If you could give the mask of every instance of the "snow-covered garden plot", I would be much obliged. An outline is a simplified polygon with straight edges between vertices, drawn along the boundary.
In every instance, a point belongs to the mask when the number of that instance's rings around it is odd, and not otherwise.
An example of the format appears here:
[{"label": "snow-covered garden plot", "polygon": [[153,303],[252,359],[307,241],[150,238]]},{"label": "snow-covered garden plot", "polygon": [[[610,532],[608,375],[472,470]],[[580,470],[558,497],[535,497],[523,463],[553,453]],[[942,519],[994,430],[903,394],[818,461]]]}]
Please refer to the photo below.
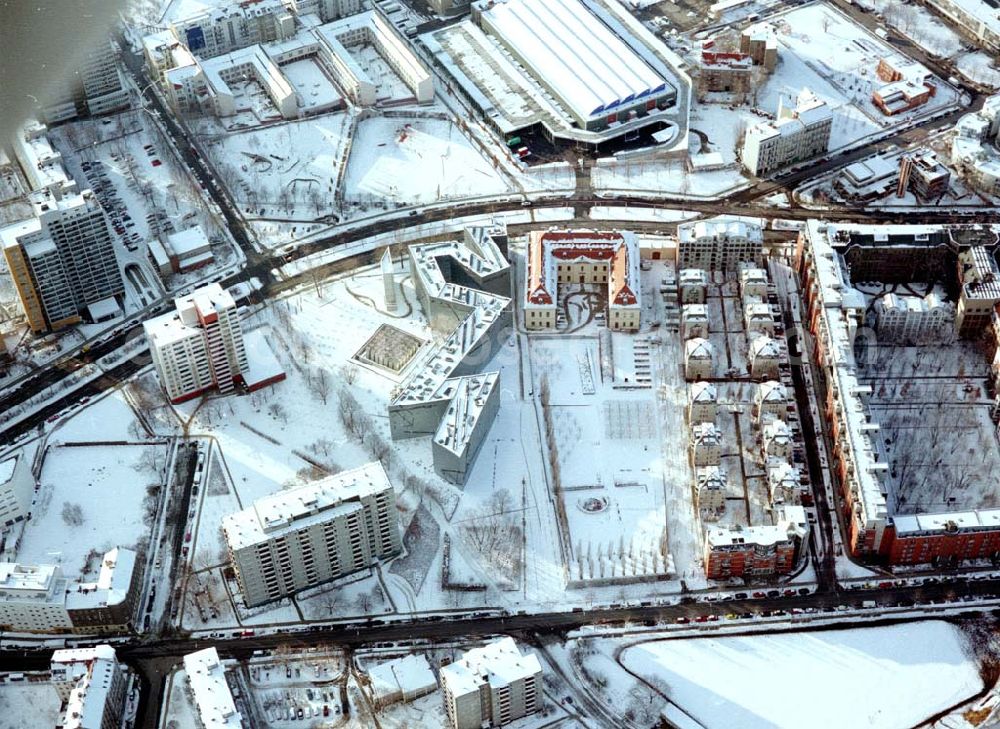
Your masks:
[{"label": "snow-covered garden plot", "polygon": [[622,664],[668,696],[669,700],[708,729],[738,726],[745,729],[810,726],[818,729],[862,726],[883,729],[910,727],[976,693],[983,686],[965,638],[957,628],[945,622],[929,621],[895,626],[746,637],[702,638],[641,642],[621,652]]},{"label": "snow-covered garden plot", "polygon": [[345,202],[363,205],[397,205],[424,204],[452,198],[461,198],[507,192],[509,188],[491,162],[487,160],[454,123],[443,119],[400,116],[370,118],[359,123],[353,140],[343,192]]},{"label": "snow-covered garden plot", "polygon": [[586,563],[585,575],[573,574],[572,579],[599,577],[599,562],[613,552],[617,559],[625,553],[650,553],[662,558],[661,548],[665,537],[665,514],[662,457],[653,390],[616,390],[613,382],[602,382],[599,338],[556,337],[532,336],[529,340],[535,389],[539,392],[545,417],[551,419],[554,448],[558,466],[559,494],[568,529],[567,539],[575,562]]},{"label": "snow-covered garden plot", "polygon": [[59,723],[60,713],[60,701],[54,685],[47,681],[22,681],[18,682],[0,682],[0,729],[23,729],[27,727],[42,727],[55,726]]},{"label": "snow-covered garden plot", "polygon": [[973,510],[1000,506],[1000,490],[988,475],[1000,471],[1000,455],[995,428],[990,418],[991,400],[983,387],[989,367],[982,352],[974,344],[962,341],[951,344],[920,347],[881,346],[871,352],[859,374],[862,382],[872,388],[871,406],[873,419],[881,424],[879,433],[887,452],[891,476],[895,482],[899,513]]},{"label": "snow-covered garden plot", "polygon": [[336,113],[247,131],[202,138],[204,145],[232,195],[249,218],[272,217],[293,220],[313,220],[332,213],[337,183],[345,160],[352,123],[351,114]]},{"label": "snow-covered garden plot", "polygon": [[167,453],[167,445],[85,445],[81,446],[51,445],[44,457],[40,478],[41,484],[30,520],[25,527],[17,552],[17,561],[27,564],[59,563],[66,577],[83,576],[87,567],[93,572],[99,565],[93,558],[116,546],[134,548],[148,539],[155,499],[146,489],[152,484],[162,484],[162,475]]},{"label": "snow-covered garden plot", "polygon": [[959,55],[955,60],[955,65],[959,72],[973,82],[996,88],[1000,87],[1000,70],[996,65],[996,58],[982,51],[972,51]]},{"label": "snow-covered garden plot", "polygon": [[962,49],[963,41],[960,35],[952,29],[936,15],[920,5],[900,2],[896,0],[855,0],[856,4],[866,10],[882,13],[885,22],[929,52],[940,57],[950,57]]}]

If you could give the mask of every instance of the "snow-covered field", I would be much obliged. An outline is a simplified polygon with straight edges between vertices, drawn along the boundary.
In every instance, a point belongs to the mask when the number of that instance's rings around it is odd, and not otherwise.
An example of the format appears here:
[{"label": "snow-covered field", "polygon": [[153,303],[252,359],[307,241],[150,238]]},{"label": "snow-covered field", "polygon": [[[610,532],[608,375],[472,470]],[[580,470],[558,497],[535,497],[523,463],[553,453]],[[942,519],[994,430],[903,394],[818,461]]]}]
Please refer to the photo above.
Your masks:
[{"label": "snow-covered field", "polygon": [[166,452],[166,445],[79,446],[50,446],[43,462],[39,488],[31,518],[24,530],[17,552],[18,561],[25,564],[60,564],[66,577],[81,576],[88,565],[92,574],[100,565],[88,559],[94,550],[100,554],[116,546],[133,548],[147,538],[151,523],[147,518],[147,485],[161,482]]},{"label": "snow-covered field", "polygon": [[970,657],[968,643],[958,628],[944,622],[929,621],[895,626],[803,633],[643,642],[623,650],[621,660],[627,668],[667,694],[670,700],[708,729],[739,727],[746,729],[788,727],[834,728],[863,726],[878,729],[894,729],[914,726],[933,714],[966,699],[982,687],[977,667]]},{"label": "snow-covered field", "polygon": [[359,123],[353,142],[344,189],[345,200],[365,204],[422,204],[452,198],[468,197],[506,192],[509,188],[495,168],[452,122],[430,118],[373,117]]},{"label": "snow-covered field", "polygon": [[344,165],[353,118],[349,113],[333,113],[304,120],[256,128],[252,130],[218,135],[203,140],[223,179],[248,218],[271,217],[293,220],[312,220],[334,212],[334,195],[338,178]]}]

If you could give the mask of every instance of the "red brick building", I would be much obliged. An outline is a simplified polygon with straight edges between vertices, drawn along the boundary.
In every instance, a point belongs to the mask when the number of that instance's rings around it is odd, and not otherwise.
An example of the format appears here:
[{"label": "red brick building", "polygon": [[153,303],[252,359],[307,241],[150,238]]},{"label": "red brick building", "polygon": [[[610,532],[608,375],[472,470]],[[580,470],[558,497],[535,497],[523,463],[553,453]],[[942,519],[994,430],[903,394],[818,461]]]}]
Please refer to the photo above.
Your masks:
[{"label": "red brick building", "polygon": [[779,520],[776,525],[746,527],[735,525],[711,527],[706,530],[704,559],[706,575],[709,579],[726,579],[730,577],[763,577],[789,573],[794,570],[802,544],[809,532],[803,507],[787,506],[779,510]]}]

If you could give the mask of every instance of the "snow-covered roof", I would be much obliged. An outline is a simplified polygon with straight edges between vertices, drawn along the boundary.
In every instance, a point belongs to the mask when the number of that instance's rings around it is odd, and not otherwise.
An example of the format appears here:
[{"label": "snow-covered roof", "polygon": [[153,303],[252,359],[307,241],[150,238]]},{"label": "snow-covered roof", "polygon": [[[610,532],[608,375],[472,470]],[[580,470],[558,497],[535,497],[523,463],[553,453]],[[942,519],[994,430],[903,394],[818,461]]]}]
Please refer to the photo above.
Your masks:
[{"label": "snow-covered roof", "polygon": [[697,423],[692,426],[692,432],[691,437],[693,442],[700,445],[709,445],[720,444],[722,440],[721,432],[714,423]]},{"label": "snow-covered roof", "polygon": [[457,661],[441,668],[440,673],[442,683],[452,695],[462,695],[473,692],[478,692],[481,685],[486,683],[495,688],[505,686],[541,673],[541,666],[535,654],[522,655],[512,637],[506,637],[492,643],[468,651]]},{"label": "snow-covered roof", "polygon": [[235,706],[234,700],[225,676],[225,670],[220,660],[216,649],[212,647],[184,656],[183,661],[185,670],[200,720],[205,729],[227,728],[242,729],[242,719]]},{"label": "snow-covered roof", "polygon": [[177,256],[182,258],[199,253],[210,247],[209,241],[204,231],[200,225],[195,225],[189,228],[176,232],[167,236],[166,242],[170,250]]},{"label": "snow-covered roof", "polygon": [[89,648],[69,649],[54,651],[49,668],[55,682],[75,682],[64,709],[61,725],[64,729],[89,729],[106,725],[104,714],[109,708],[110,691],[120,668],[114,650],[110,645],[103,644]]},{"label": "snow-covered roof", "polygon": [[[708,275],[706,271],[702,269],[692,268],[686,268],[679,271],[678,279],[681,285],[705,285],[708,281]],[[677,227],[680,231],[680,226]]]},{"label": "snow-covered roof", "polygon": [[3,561],[0,565],[0,598],[21,600],[36,597],[47,599],[55,584],[61,580],[61,570],[58,565],[45,564],[39,565],[25,565]]},{"label": "snow-covered roof", "polygon": [[5,484],[13,478],[18,461],[19,456],[15,455],[0,462],[0,485]]},{"label": "snow-covered roof", "polygon": [[787,388],[781,382],[773,380],[769,380],[760,383],[758,387],[758,399],[762,402],[786,402],[788,398]]},{"label": "snow-covered roof", "polygon": [[470,275],[484,280],[509,274],[510,265],[492,237],[505,234],[505,230],[494,225],[466,230],[462,240],[410,245],[411,272],[431,301],[455,311],[470,312],[427,360],[403,382],[391,406],[403,406],[451,399],[455,382],[450,382],[470,352],[476,351],[510,305],[510,299],[496,294],[450,283],[445,278],[438,263],[438,258],[450,258]]},{"label": "snow-covered roof", "polygon": [[706,529],[706,540],[710,548],[731,547],[746,545],[773,546],[791,541],[792,537],[789,533],[788,525],[779,523],[778,525],[763,525],[749,526],[735,525],[713,526]]},{"label": "snow-covered roof", "polygon": [[667,80],[655,72],[634,50],[606,25],[581,0],[495,0],[480,4],[482,23],[500,37],[534,74],[543,79],[559,99],[580,118],[590,118],[606,114],[621,105],[662,91],[668,87]]},{"label": "snow-covered roof", "polygon": [[437,681],[425,654],[412,654],[380,664],[367,670],[376,699],[383,699],[397,693],[404,697],[422,695],[434,691],[437,687]]},{"label": "snow-covered roof", "polygon": [[930,514],[904,515],[898,515],[891,517],[897,535],[911,535],[919,533],[932,533],[962,530],[993,529],[1000,527],[1000,509],[984,509],[986,510],[959,512],[946,512]]},{"label": "snow-covered roof", "polygon": [[763,243],[763,230],[760,224],[751,223],[744,219],[731,217],[717,217],[711,219],[682,223],[677,226],[677,233],[680,243],[688,243],[705,239],[744,239],[754,242]]},{"label": "snow-covered roof", "polygon": [[223,518],[222,527],[231,550],[236,550],[273,539],[280,535],[301,529],[313,523],[329,521],[336,513],[362,509],[361,500],[393,489],[382,464],[376,461],[360,467],[329,476],[293,489],[281,491],[257,500],[249,507]]},{"label": "snow-covered roof", "polygon": [[716,386],[711,383],[698,381],[692,384],[690,388],[690,398],[691,402],[696,402],[700,403],[707,402],[716,402],[718,398],[718,394]]},{"label": "snow-covered roof", "polygon": [[769,358],[777,358],[780,354],[780,349],[776,341],[770,337],[762,335],[751,339],[749,345],[749,350],[752,357]]},{"label": "snow-covered roof", "polygon": [[629,231],[601,232],[586,230],[548,230],[529,233],[525,294],[522,304],[525,309],[555,307],[557,295],[557,268],[560,262],[588,262],[596,264],[605,264],[609,267],[608,284],[609,308],[638,308],[640,304],[640,258],[638,240],[635,234]]},{"label": "snow-covered roof", "polygon": [[194,336],[202,337],[201,318],[210,313],[235,308],[235,303],[230,293],[222,288],[219,283],[211,283],[184,296],[175,299],[175,311],[158,316],[144,322],[143,327],[151,346],[159,347]]},{"label": "snow-covered roof", "polygon": [[98,578],[95,582],[71,584],[66,597],[66,605],[68,609],[86,609],[120,604],[127,599],[137,564],[137,554],[129,549],[116,547],[103,555]]},{"label": "snow-covered roof", "polygon": [[710,342],[703,338],[698,337],[687,340],[685,344],[686,360],[696,359],[711,360],[714,355],[714,350]]}]

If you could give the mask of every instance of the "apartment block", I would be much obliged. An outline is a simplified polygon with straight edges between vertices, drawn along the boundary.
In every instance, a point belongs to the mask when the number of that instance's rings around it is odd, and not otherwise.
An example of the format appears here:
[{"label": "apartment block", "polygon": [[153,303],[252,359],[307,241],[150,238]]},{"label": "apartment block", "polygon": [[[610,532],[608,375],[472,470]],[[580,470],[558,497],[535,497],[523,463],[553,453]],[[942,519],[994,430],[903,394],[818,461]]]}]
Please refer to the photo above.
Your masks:
[{"label": "apartment block", "polygon": [[64,577],[58,565],[25,565],[14,563],[0,563],[0,629],[27,632],[45,632],[91,634],[122,633],[131,629],[138,597],[142,571],[135,551],[117,547],[103,554],[98,578],[94,581],[70,580]]},{"label": "apartment block", "polygon": [[457,661],[441,668],[440,675],[446,713],[452,729],[481,729],[485,727],[502,727],[538,711],[542,705],[542,673],[540,664],[535,654],[522,655],[512,638],[507,637],[490,644],[468,651]]},{"label": "apartment block", "polygon": [[146,321],[143,326],[150,348],[152,358],[162,387],[172,402],[179,403],[193,398],[209,390],[216,389],[223,393],[231,392],[237,385],[244,382],[244,376],[250,368],[245,346],[239,312],[232,296],[216,282],[175,300],[175,311]]},{"label": "apartment block", "polygon": [[256,606],[372,566],[375,562],[395,556],[401,549],[401,539],[396,511],[396,495],[381,464],[375,462],[354,470],[346,471],[294,489],[280,492],[256,501],[251,507],[225,517],[222,525],[230,556],[246,605]]},{"label": "apartment block", "polygon": [[985,246],[973,246],[959,253],[958,262],[958,279],[960,286],[960,293],[956,311],[955,327],[959,336],[965,338],[977,338],[991,326],[994,308],[1000,301],[1000,272],[993,252]]},{"label": "apartment block", "polygon": [[50,664],[51,681],[62,703],[59,729],[118,729],[121,724],[125,701],[126,685],[125,669],[118,662],[113,647],[103,644],[95,647],[57,650],[53,653]]},{"label": "apartment block", "polygon": [[229,6],[211,8],[202,13],[175,21],[169,25],[173,33],[187,48],[199,58],[208,59],[260,43],[286,40],[295,35],[295,16],[282,0],[246,0]]},{"label": "apartment block", "polygon": [[121,313],[118,302],[124,295],[124,286],[111,235],[103,210],[90,190],[57,199],[49,190],[40,190],[30,194],[34,217],[0,229],[0,244],[30,328],[36,332],[56,330],[85,320],[101,321]]},{"label": "apartment block", "polygon": [[185,688],[192,701],[197,729],[246,729],[249,725],[244,723],[242,716],[237,710],[234,699],[225,674],[225,667],[220,659],[216,648],[210,647],[184,656],[183,663],[186,680]]},{"label": "apartment block", "polygon": [[701,269],[707,271],[735,271],[741,263],[760,263],[762,258],[763,232],[760,225],[735,218],[721,217],[678,225],[678,267],[682,269]]},{"label": "apartment block", "polygon": [[794,570],[803,543],[808,535],[808,522],[802,506],[782,506],[777,511],[777,522],[773,525],[750,526],[730,525],[706,528],[704,565],[706,569],[706,577],[710,579],[727,579],[733,577],[759,578],[779,574],[788,574]]},{"label": "apartment block", "polygon": [[697,66],[697,77],[698,87],[701,92],[727,92],[739,94],[746,94],[751,88],[753,63],[751,56],[745,53],[717,52],[703,48]]},{"label": "apartment block", "polygon": [[15,524],[25,520],[30,513],[32,498],[34,494],[35,479],[32,473],[30,461],[26,457],[22,451],[1,461],[0,462],[0,532],[5,531]]},{"label": "apartment block", "polygon": [[949,338],[954,320],[953,307],[933,292],[922,296],[917,296],[892,293],[887,293],[876,299],[874,306],[875,326],[879,340],[900,344],[927,344]]},{"label": "apartment block", "polygon": [[744,167],[752,174],[759,177],[773,173],[785,167],[826,153],[828,149],[832,124],[832,113],[827,104],[806,88],[799,93],[794,107],[786,107],[783,101],[779,106],[777,117],[774,121],[764,121],[747,129],[742,148],[741,157]]},{"label": "apartment block", "polygon": [[85,51],[80,61],[71,72],[66,82],[62,83],[51,96],[42,110],[42,117],[46,123],[57,123],[80,116],[105,114],[129,108],[130,98],[118,65],[117,50],[112,42],[104,39]]}]

